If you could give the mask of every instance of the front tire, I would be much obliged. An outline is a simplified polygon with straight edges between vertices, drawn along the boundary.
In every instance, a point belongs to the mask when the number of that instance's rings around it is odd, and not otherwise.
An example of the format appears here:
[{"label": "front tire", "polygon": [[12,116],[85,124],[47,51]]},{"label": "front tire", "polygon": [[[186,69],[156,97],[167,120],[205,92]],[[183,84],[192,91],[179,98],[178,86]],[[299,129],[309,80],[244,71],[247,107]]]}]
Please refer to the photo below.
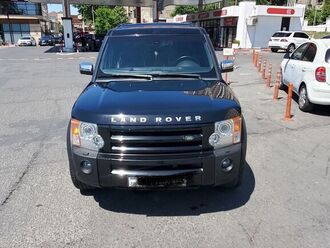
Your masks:
[{"label": "front tire", "polygon": [[304,112],[307,112],[312,110],[314,106],[310,101],[308,97],[308,94],[307,89],[305,85],[303,85],[300,87],[299,94],[299,98],[298,103],[299,105],[299,109]]},{"label": "front tire", "polygon": [[279,88],[280,90],[284,90],[288,87],[283,83],[283,74],[281,74],[281,79],[279,81]]}]

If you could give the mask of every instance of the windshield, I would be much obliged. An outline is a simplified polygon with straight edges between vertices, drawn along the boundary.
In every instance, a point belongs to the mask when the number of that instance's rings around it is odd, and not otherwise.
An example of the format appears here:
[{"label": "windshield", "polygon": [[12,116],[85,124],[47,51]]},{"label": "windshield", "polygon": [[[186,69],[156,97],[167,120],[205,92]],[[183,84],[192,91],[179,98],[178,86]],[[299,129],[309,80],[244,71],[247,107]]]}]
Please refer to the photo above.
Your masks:
[{"label": "windshield", "polygon": [[123,36],[115,36],[108,39],[106,48],[101,59],[100,67],[98,77],[103,77],[107,75],[124,73],[129,74],[165,75],[172,74],[193,74],[209,78],[216,78],[217,76],[212,58],[211,52],[204,37],[198,34],[180,35],[170,35],[145,35]]},{"label": "windshield", "polygon": [[272,37],[288,37],[292,34],[290,33],[279,32],[275,33]]}]

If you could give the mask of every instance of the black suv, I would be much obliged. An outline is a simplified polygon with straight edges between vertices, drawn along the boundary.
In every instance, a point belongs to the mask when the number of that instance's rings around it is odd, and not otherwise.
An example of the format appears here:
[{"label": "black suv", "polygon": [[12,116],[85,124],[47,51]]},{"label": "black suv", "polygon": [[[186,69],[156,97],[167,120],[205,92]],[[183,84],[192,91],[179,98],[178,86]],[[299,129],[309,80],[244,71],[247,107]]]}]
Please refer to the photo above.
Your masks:
[{"label": "black suv", "polygon": [[81,190],[93,188],[112,187],[130,188],[219,186],[234,187],[240,184],[244,170],[247,139],[245,124],[239,103],[231,89],[221,77],[221,72],[233,71],[233,62],[224,60],[219,67],[211,42],[205,30],[188,24],[163,24],[126,24],[109,31],[104,40],[95,67],[90,63],[80,63],[80,73],[92,75],[92,79],[74,104],[67,134],[67,147],[71,177],[74,185]]}]

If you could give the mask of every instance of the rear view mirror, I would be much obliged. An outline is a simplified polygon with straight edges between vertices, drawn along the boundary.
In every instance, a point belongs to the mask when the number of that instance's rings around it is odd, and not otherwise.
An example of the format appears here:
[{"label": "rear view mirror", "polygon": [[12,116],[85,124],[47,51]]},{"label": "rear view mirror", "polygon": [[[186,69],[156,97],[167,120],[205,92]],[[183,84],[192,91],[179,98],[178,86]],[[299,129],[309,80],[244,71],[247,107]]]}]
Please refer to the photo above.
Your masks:
[{"label": "rear view mirror", "polygon": [[290,59],[291,57],[291,55],[288,51],[284,56],[283,58],[286,59]]},{"label": "rear view mirror", "polygon": [[81,74],[89,75],[93,75],[93,64],[89,62],[82,62],[81,64],[80,62],[79,69]]},{"label": "rear view mirror", "polygon": [[221,62],[220,65],[220,69],[222,73],[228,72],[232,72],[234,69],[234,61],[230,60],[225,60]]}]

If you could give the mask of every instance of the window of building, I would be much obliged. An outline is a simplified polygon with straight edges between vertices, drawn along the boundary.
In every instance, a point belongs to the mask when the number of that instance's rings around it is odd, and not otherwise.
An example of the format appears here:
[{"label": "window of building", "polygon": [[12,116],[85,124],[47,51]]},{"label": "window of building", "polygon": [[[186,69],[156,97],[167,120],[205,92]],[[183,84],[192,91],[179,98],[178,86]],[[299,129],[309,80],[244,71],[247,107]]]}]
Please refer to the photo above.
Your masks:
[{"label": "window of building", "polygon": [[[10,43],[16,43],[20,37],[25,36],[29,36],[30,34],[30,28],[29,24],[2,24],[0,27],[2,26],[3,34],[4,41]],[[1,27],[0,29],[1,31]]]},{"label": "window of building", "polygon": [[11,14],[22,15],[42,15],[41,6],[41,4],[35,3],[17,2],[13,2],[9,4],[10,5],[4,3],[0,3],[0,14],[2,14],[6,15],[7,13]]}]

